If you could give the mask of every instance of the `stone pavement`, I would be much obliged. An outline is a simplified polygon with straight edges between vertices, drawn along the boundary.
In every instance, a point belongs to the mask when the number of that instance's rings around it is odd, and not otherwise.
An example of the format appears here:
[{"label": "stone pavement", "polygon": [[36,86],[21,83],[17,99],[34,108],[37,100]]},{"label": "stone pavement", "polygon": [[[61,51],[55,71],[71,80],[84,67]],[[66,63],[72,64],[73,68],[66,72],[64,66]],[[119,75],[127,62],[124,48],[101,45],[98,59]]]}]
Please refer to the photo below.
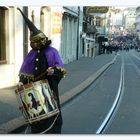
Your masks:
[{"label": "stone pavement", "polygon": [[[63,105],[72,99],[76,96],[98,78],[98,76],[104,72],[110,65],[114,63],[116,56],[117,55],[111,54],[103,54],[101,55],[94,57],[96,58],[83,57],[78,60],[75,61],[65,65],[65,67],[67,71],[67,73],[66,77],[62,79],[59,85],[59,89],[60,99],[61,105]],[[18,128],[24,127],[26,125],[21,113],[18,109],[18,106],[16,98],[14,94],[14,91],[15,87],[10,87],[8,88],[0,89],[0,106],[2,103],[3,107],[0,107],[0,116],[2,115],[0,123],[0,134],[5,134],[10,133],[14,130],[18,130],[14,132],[16,133],[20,133],[17,131],[21,129]]]}]

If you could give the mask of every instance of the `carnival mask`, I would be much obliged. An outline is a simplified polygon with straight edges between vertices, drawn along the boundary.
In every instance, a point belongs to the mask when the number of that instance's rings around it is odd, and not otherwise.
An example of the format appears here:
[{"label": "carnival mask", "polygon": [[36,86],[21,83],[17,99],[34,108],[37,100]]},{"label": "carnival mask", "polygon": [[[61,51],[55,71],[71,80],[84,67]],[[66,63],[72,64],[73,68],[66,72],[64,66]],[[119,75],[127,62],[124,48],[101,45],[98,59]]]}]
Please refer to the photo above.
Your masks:
[{"label": "carnival mask", "polygon": [[31,41],[30,45],[32,49],[40,49],[44,47],[46,43],[46,38],[38,40],[34,41],[36,42]]}]

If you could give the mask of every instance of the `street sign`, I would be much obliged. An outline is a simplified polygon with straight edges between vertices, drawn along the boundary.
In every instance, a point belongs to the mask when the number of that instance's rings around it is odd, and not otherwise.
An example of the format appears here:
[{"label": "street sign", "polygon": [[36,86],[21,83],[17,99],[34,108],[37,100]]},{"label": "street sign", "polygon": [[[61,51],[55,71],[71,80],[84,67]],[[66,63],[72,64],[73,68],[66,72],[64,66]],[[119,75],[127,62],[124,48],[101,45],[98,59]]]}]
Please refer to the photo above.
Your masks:
[{"label": "street sign", "polygon": [[107,13],[109,9],[109,7],[105,6],[93,6],[95,7],[90,6],[88,7],[87,8],[87,12],[88,14],[95,13]]}]

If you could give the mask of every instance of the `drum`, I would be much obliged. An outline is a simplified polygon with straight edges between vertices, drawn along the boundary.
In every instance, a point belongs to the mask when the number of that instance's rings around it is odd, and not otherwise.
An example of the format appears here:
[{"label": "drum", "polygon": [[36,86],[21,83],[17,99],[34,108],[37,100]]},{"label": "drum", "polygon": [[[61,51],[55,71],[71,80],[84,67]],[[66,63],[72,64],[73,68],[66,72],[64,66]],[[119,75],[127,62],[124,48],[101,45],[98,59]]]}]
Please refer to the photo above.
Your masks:
[{"label": "drum", "polygon": [[38,81],[23,85],[24,86],[21,86],[15,90],[16,96],[19,103],[19,107],[28,123],[31,123],[45,119],[55,115],[59,113],[59,111],[56,99],[54,93],[50,88],[49,84],[47,80],[42,80]]}]

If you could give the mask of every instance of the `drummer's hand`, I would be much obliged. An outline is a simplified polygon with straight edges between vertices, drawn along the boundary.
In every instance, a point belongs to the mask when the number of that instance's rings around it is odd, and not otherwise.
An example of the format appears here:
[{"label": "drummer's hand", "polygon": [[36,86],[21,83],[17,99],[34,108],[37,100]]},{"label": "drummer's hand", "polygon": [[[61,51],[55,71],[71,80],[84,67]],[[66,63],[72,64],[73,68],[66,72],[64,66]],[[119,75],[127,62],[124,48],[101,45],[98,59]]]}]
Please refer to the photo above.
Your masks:
[{"label": "drummer's hand", "polygon": [[18,87],[22,86],[23,84],[24,83],[20,82],[18,83]]},{"label": "drummer's hand", "polygon": [[47,70],[48,74],[47,72],[47,75],[53,75],[54,73],[54,69],[51,67],[50,66]]}]

